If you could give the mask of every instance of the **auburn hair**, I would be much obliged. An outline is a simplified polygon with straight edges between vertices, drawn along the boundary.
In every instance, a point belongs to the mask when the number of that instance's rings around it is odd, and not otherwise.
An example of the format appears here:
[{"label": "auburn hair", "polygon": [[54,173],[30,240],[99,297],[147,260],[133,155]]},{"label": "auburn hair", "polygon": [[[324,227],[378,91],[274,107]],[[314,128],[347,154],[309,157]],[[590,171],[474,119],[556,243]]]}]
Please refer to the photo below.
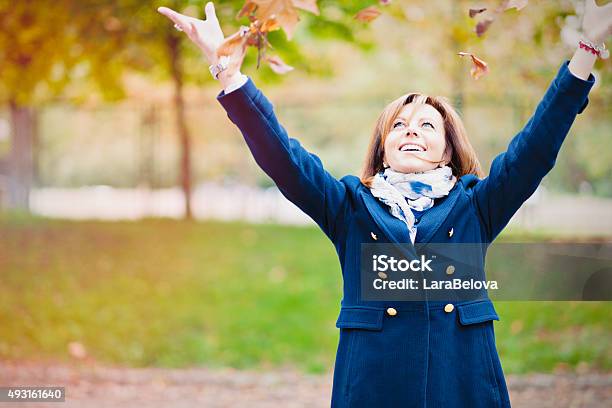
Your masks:
[{"label": "auburn hair", "polygon": [[460,116],[450,103],[447,98],[439,96],[431,96],[415,92],[400,96],[386,106],[378,118],[370,140],[361,174],[361,182],[370,188],[373,177],[379,172],[383,170],[384,148],[385,139],[391,130],[394,122],[404,106],[410,103],[429,104],[439,112],[443,118],[446,143],[445,155],[452,148],[451,160],[448,164],[455,176],[459,178],[467,174],[473,174],[480,178],[485,177],[475,151],[468,138],[464,124]]}]

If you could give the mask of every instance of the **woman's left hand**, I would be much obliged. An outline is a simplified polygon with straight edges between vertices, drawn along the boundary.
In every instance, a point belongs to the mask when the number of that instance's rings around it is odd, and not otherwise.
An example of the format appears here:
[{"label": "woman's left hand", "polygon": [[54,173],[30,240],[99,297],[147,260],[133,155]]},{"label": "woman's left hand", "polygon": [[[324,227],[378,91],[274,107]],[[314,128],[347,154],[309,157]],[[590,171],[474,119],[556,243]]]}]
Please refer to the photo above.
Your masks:
[{"label": "woman's left hand", "polygon": [[597,6],[594,0],[585,0],[585,7],[582,28],[584,36],[593,43],[598,45],[604,43],[608,37],[612,34],[612,2],[604,6]]}]

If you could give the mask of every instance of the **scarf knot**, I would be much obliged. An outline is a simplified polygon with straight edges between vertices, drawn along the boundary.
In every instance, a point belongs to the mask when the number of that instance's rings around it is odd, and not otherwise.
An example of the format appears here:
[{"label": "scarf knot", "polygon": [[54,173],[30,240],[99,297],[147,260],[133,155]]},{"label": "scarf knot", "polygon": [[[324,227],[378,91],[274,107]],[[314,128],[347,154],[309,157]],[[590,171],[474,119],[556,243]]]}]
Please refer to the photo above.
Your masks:
[{"label": "scarf knot", "polygon": [[457,180],[449,166],[443,166],[428,171],[411,173],[401,173],[388,168],[374,176],[370,189],[373,195],[390,207],[389,209],[392,215],[405,222],[409,231],[411,241],[414,245],[416,234],[415,218],[412,210],[423,211],[434,206],[434,199],[448,195]]}]

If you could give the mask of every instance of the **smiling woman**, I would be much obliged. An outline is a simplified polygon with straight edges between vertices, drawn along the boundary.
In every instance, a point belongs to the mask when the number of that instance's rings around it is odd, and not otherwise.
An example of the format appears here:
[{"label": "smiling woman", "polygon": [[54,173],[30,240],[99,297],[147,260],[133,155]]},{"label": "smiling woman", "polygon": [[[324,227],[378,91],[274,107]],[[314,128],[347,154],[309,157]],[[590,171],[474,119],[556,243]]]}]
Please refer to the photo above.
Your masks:
[{"label": "smiling woman", "polygon": [[[470,173],[482,178],[483,173],[475,151],[470,142],[465,128],[459,115],[445,97],[431,96],[418,93],[410,93],[399,97],[387,105],[380,114],[371,137],[361,178],[364,184],[370,186],[375,175],[387,168],[404,173],[421,173],[446,166],[450,167],[453,174],[459,177]],[[420,151],[405,151],[412,143]]]},{"label": "smiling woman", "polygon": [[[507,149],[494,159],[487,177],[483,177],[479,162],[458,114],[444,98],[412,93],[402,95],[384,108],[374,128],[361,178],[351,175],[337,179],[327,171],[318,157],[301,146],[278,121],[272,104],[250,78],[238,71],[244,55],[232,56],[230,63],[221,65],[218,78],[224,89],[216,96],[231,121],[239,128],[256,162],[272,179],[285,196],[313,219],[334,245],[342,267],[343,295],[336,327],[340,328],[331,399],[331,407],[438,407],[473,408],[510,407],[510,400],[495,342],[493,321],[500,319],[486,291],[478,299],[459,302],[456,297],[441,301],[427,299],[407,303],[390,299],[371,301],[362,296],[360,262],[364,243],[397,243],[411,260],[417,258],[415,243],[491,243],[554,166],[556,157],[575,117],[585,109],[595,78],[590,72],[596,58],[593,54],[609,33],[612,21],[612,5],[600,8],[588,0],[585,15],[585,33],[589,33],[591,48],[578,48],[570,63],[563,62],[531,119],[512,139]],[[219,63],[217,49],[224,39],[211,2],[206,5],[207,20],[203,22],[167,9],[159,9],[201,47],[214,66]],[[478,265],[484,265],[485,250],[479,253]],[[483,266],[476,273],[485,281]]]}]

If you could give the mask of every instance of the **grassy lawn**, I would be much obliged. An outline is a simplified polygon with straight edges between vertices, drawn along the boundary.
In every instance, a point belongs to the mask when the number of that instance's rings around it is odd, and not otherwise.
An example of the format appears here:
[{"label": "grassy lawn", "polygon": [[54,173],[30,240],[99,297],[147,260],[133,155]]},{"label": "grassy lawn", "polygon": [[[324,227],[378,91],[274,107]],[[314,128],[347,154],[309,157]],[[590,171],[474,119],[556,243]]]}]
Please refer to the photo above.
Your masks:
[{"label": "grassy lawn", "polygon": [[[169,220],[152,219],[138,222],[76,222],[4,215],[0,220],[0,358],[21,359],[70,359],[68,344],[75,341],[84,345],[89,355],[98,361],[134,366],[182,367],[195,365],[249,367],[266,367],[288,363],[310,372],[320,372],[332,368],[338,333],[334,325],[341,298],[341,275],[334,248],[324,235],[315,228],[209,222],[192,224]],[[611,370],[612,308],[610,302],[495,302],[502,321],[495,323],[497,342],[505,371],[515,373],[569,368]]]}]

